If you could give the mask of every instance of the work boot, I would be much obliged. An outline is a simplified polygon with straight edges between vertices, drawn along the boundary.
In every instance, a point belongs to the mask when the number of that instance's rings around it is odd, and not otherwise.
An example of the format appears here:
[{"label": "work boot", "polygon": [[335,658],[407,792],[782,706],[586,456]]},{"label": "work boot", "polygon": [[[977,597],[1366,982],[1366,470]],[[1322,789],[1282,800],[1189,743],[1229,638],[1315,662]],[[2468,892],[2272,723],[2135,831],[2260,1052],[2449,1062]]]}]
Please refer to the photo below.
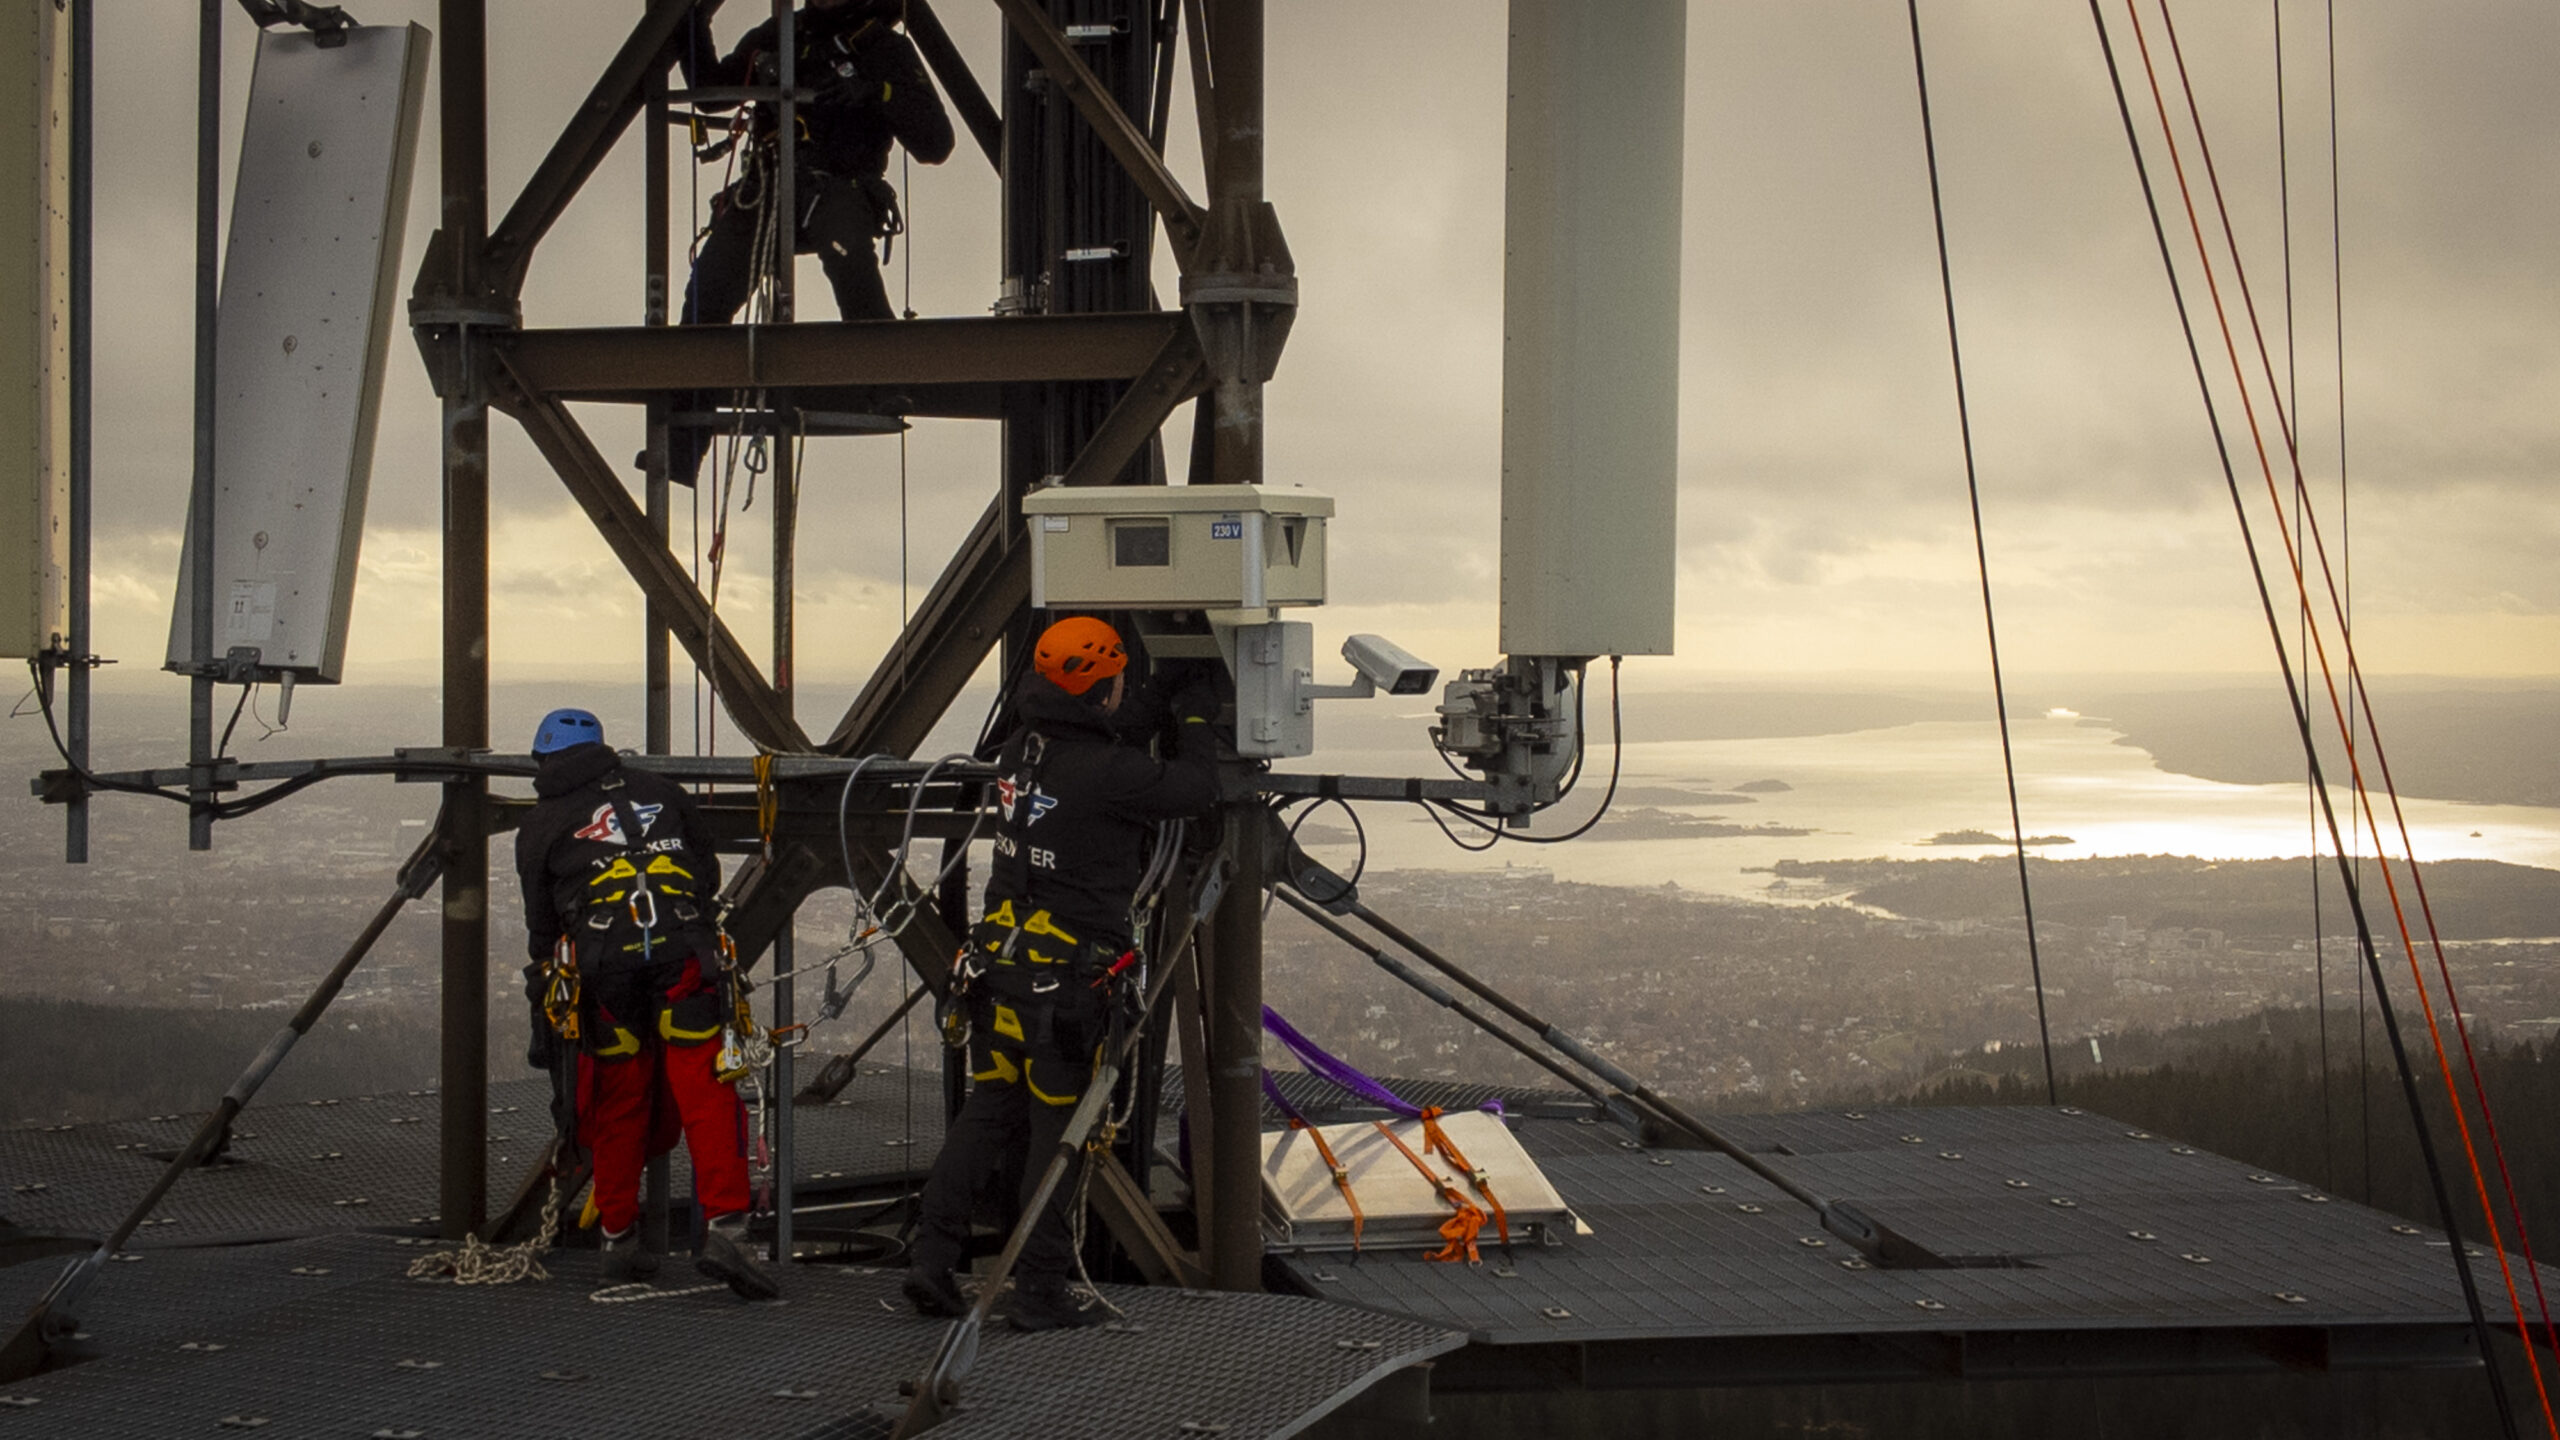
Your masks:
[{"label": "work boot", "polygon": [[778,1299],[781,1288],[761,1264],[753,1258],[744,1214],[721,1217],[710,1222],[695,1265],[699,1274],[724,1282],[740,1297],[749,1301]]},{"label": "work boot", "polygon": [[638,1227],[635,1225],[618,1234],[610,1232],[605,1233],[601,1271],[603,1279],[609,1283],[645,1282],[657,1273],[661,1260],[643,1244]]},{"label": "work boot", "polygon": [[918,1263],[907,1269],[901,1285],[902,1291],[918,1314],[928,1318],[955,1319],[965,1315],[969,1308],[968,1300],[958,1287],[951,1269]]},{"label": "work boot", "polygon": [[1025,1279],[1018,1283],[1009,1310],[1009,1322],[1014,1329],[1027,1332],[1079,1328],[1100,1324],[1109,1318],[1109,1313],[1098,1303],[1087,1304],[1060,1279]]}]

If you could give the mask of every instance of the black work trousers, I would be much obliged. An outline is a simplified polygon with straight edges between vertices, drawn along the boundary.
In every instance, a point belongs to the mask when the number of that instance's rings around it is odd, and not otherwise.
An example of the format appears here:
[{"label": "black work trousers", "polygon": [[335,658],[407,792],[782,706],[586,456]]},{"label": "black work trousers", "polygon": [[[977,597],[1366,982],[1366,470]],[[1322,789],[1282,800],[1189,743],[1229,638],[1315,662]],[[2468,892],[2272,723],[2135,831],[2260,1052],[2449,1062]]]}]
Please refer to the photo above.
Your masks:
[{"label": "black work trousers", "polygon": [[[839,315],[846,320],[893,320],[874,244],[886,230],[894,196],[883,179],[864,182],[803,170],[795,183],[795,208],[800,212],[794,246],[795,254],[817,254],[834,294]],[[695,260],[680,318],[684,324],[729,324],[754,290],[755,240],[764,211],[757,204],[742,203],[743,182],[716,198],[708,234]],[[711,436],[699,425],[676,425],[669,433],[669,473],[675,483],[693,485]],[[681,392],[672,398],[677,412],[702,413],[711,406],[711,397],[703,392]]]},{"label": "black work trousers", "polygon": [[[795,206],[799,212],[794,247],[796,254],[817,254],[834,293],[839,314],[845,320],[895,319],[879,266],[875,243],[887,227],[886,205],[870,196],[863,182],[803,169],[795,182]],[[755,239],[763,214],[760,204],[741,203],[742,183],[715,198],[709,233],[696,258],[680,319],[687,324],[727,324],[733,319],[753,290]],[[886,189],[885,180],[868,183]]]},{"label": "black work trousers", "polygon": [[[928,1269],[953,1269],[963,1255],[976,1202],[1009,1174],[1019,1173],[1018,1189],[1004,1210],[1011,1224],[1039,1186],[1089,1081],[1106,1026],[1106,1004],[1095,991],[1068,997],[1063,989],[1056,1004],[1036,1006],[984,993],[970,997],[972,1092],[947,1133],[927,1185],[912,1254],[913,1263]],[[1084,1158],[1078,1153],[1027,1240],[1017,1267],[1021,1285],[1035,1289],[1063,1284],[1074,1262],[1070,1210]]]}]

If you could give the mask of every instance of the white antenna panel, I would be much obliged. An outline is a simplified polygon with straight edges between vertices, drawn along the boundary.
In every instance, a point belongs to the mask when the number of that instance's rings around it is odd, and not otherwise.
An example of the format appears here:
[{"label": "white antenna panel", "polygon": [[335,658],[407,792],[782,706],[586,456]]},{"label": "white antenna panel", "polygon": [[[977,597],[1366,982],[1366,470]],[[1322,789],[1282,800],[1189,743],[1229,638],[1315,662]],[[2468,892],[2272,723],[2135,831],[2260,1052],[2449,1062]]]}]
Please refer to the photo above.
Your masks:
[{"label": "white antenna panel", "polygon": [[1673,652],[1685,17],[1683,0],[1512,0],[1509,13],[1501,600],[1501,646],[1511,656],[1667,655]]},{"label": "white antenna panel", "polygon": [[[343,45],[323,49],[309,33],[273,32],[260,35],[236,182],[218,313],[214,661],[241,653],[261,676],[335,682],[342,671],[429,46],[424,28],[404,25],[352,28]],[[167,659],[172,670],[190,666],[194,555],[183,560]]]},{"label": "white antenna panel", "polygon": [[61,642],[66,632],[69,486],[69,332],[70,28],[68,12],[50,0],[0,0],[0,251],[0,398],[0,657],[28,659]]}]

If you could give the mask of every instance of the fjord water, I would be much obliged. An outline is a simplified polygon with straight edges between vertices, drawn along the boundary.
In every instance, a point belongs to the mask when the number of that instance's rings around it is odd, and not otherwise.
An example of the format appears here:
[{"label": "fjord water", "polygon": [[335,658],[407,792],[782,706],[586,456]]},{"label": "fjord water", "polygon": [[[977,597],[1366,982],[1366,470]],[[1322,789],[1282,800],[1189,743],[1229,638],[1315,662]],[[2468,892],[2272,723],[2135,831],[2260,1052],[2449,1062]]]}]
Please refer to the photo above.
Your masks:
[{"label": "fjord water", "polygon": [[[1638,809],[1624,791],[1697,791],[1696,802],[1670,805],[1659,794],[1641,799],[1646,807],[1689,819],[1718,819],[1744,834],[1612,840],[1609,822],[1569,845],[1502,845],[1481,855],[1461,852],[1412,806],[1364,804],[1371,868],[1495,869],[1536,865],[1564,881],[1681,888],[1757,900],[1791,898],[1765,871],[1780,860],[1956,858],[2003,853],[2010,830],[1996,725],[1988,721],[1935,721],[1823,736],[1639,743],[1626,746],[1618,814]],[[2307,855],[2313,843],[2311,795],[2305,784],[2229,784],[2164,771],[2116,730],[2068,716],[2035,716],[2013,722],[2022,817],[2028,836],[2068,836],[2071,843],[2035,846],[2032,853],[2051,860],[2150,853],[2234,860]],[[2479,857],[2560,869],[2560,808],[2404,799],[2402,804],[2420,861]],[[1445,773],[1428,751],[1326,751],[1325,769],[1384,775]],[[1603,737],[1575,794],[1532,834],[1559,834],[1586,819],[1607,784],[1608,748]],[[1932,845],[1933,836],[1972,829],[2000,836],[2001,845]],[[1331,840],[1308,848],[1328,864],[1349,865],[1353,847]],[[1321,813],[1305,822],[1317,835],[1345,829],[1338,813]],[[1734,801],[1737,785],[1772,779],[1788,786]],[[2384,835],[2397,850],[2399,836],[2386,798],[2377,795]],[[2332,781],[2341,826],[2353,820],[2347,788]],[[2373,853],[2367,829],[2350,846]],[[1463,839],[1485,837],[1452,820]]]}]

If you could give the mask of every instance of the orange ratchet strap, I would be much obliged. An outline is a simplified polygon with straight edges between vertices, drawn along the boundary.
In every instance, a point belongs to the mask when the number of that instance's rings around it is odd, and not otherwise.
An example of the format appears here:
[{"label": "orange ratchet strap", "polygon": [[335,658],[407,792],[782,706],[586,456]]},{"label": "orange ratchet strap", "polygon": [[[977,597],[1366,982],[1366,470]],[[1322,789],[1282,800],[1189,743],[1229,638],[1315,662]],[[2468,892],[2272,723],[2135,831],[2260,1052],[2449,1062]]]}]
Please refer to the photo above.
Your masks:
[{"label": "orange ratchet strap", "polygon": [[1426,1256],[1427,1260],[1449,1262],[1463,1260],[1470,1264],[1481,1264],[1476,1239],[1486,1216],[1398,1137],[1385,1121],[1374,1121],[1375,1126],[1426,1178],[1456,1213],[1438,1229],[1448,1244]]},{"label": "orange ratchet strap", "polygon": [[1420,1119],[1426,1138],[1426,1153],[1437,1151],[1467,1176],[1471,1185],[1489,1206],[1504,1248],[1507,1253],[1511,1245],[1505,1209],[1492,1189],[1487,1171],[1474,1166],[1459,1152],[1438,1123],[1439,1117],[1447,1112],[1437,1107],[1425,1107],[1420,1113]]},{"label": "orange ratchet strap", "polygon": [[1351,1214],[1352,1232],[1355,1254],[1361,1251],[1365,1218],[1351,1185],[1348,1172],[1319,1130],[1302,1119],[1293,1117],[1289,1121],[1289,1129],[1306,1132],[1330,1170],[1334,1183],[1342,1195]]}]

